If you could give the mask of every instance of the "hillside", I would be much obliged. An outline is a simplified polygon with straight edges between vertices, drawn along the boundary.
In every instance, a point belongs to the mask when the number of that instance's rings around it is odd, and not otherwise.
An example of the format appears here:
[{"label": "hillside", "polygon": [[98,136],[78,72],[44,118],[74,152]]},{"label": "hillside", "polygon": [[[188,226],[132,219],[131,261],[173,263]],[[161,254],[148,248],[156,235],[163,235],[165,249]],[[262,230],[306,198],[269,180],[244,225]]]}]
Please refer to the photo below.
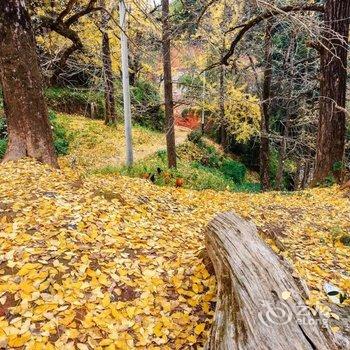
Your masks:
[{"label": "hillside", "polygon": [[[117,349],[180,349],[201,348],[207,336],[215,303],[215,279],[204,255],[203,228],[217,212],[233,210],[245,218],[253,220],[275,250],[292,262],[297,273],[305,279],[311,290],[310,306],[320,307],[328,300],[323,290],[324,282],[330,282],[350,294],[350,279],[347,272],[350,249],[339,242],[339,238],[350,231],[350,213],[349,198],[335,187],[287,194],[275,193],[254,194],[188,190],[154,186],[149,181],[118,176],[81,176],[77,171],[62,164],[62,170],[55,170],[28,160],[8,163],[0,167],[1,184],[0,189],[0,254],[2,261],[0,267],[0,342],[11,347],[26,345],[28,349],[72,348]],[[330,309],[323,305],[323,312],[329,313]]]}]

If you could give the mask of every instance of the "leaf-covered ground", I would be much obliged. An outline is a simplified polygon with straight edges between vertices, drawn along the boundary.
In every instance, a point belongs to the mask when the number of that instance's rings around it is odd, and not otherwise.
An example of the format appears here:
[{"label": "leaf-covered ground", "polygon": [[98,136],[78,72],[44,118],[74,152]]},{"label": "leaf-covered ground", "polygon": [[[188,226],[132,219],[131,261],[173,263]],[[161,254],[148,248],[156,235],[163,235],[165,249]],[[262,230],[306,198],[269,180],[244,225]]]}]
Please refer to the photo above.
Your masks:
[{"label": "leaf-covered ground", "polygon": [[[124,164],[125,154],[125,148],[124,127],[121,123],[114,126],[106,126],[102,120],[94,120],[79,116],[65,115],[61,114],[57,117],[59,124],[69,131],[70,139],[70,150],[69,155],[65,157],[66,163],[72,164],[85,170],[89,171],[93,171],[110,166],[116,166]],[[160,150],[165,149],[165,137],[163,133],[155,131],[134,124],[133,129],[133,136],[134,158],[136,161],[144,158]],[[189,131],[186,128],[176,127],[176,144],[183,142],[186,138]]]},{"label": "leaf-covered ground", "polygon": [[[108,126],[104,124],[102,120],[94,120],[79,116],[73,116],[60,114],[57,119],[64,128],[69,131],[70,137],[70,150],[69,154],[66,158],[70,163],[89,171],[103,167],[113,165],[118,165],[122,163],[125,156],[124,152],[125,146],[124,129],[122,124],[117,124],[117,126]],[[135,154],[141,157],[147,150],[150,144],[155,143],[160,144],[164,143],[164,134],[144,128],[136,125],[133,129],[133,141]]]},{"label": "leaf-covered ground", "polygon": [[273,242],[278,242],[279,252],[292,262],[296,270],[307,282],[312,291],[309,304],[315,306],[327,299],[323,291],[324,282],[330,282],[350,294],[349,260],[350,248],[340,243],[339,238],[350,231],[350,199],[335,187],[327,189],[315,189],[288,195],[279,193],[249,194],[207,191],[195,191],[154,186],[146,180],[116,176],[79,176],[78,172],[63,165],[61,170],[55,170],[28,160],[0,165],[0,346],[31,349],[199,349],[203,346],[210,326],[215,300],[215,280],[203,261],[203,229],[216,212],[234,210],[242,216],[254,220],[265,237],[271,237],[274,249],[278,249]]}]

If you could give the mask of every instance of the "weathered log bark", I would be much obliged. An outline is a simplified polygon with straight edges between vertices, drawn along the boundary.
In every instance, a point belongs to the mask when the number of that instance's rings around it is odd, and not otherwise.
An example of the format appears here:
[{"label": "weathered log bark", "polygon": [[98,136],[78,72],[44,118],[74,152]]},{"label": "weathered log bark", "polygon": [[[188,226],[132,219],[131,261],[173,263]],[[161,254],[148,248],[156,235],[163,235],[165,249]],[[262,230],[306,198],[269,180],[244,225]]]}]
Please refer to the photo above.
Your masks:
[{"label": "weathered log bark", "polygon": [[345,349],[350,343],[341,345],[334,337],[332,333],[319,320],[314,318],[305,305],[300,292],[307,296],[307,288],[303,282],[292,277],[290,269],[259,237],[255,225],[242,219],[233,213],[219,214],[209,225],[205,233],[207,250],[214,266],[218,284],[218,298],[211,333],[206,348],[212,350],[218,349],[223,350],[240,349],[259,350],[280,350]]},{"label": "weathered log bark", "polygon": [[42,79],[36,52],[36,48],[30,19],[23,1],[17,0],[4,1],[0,0],[0,79],[2,83],[5,106],[5,114],[7,121],[9,140],[8,148],[3,161],[14,160],[28,156],[50,164],[58,167],[57,159],[53,144],[52,132],[48,118],[48,113],[43,94]]}]

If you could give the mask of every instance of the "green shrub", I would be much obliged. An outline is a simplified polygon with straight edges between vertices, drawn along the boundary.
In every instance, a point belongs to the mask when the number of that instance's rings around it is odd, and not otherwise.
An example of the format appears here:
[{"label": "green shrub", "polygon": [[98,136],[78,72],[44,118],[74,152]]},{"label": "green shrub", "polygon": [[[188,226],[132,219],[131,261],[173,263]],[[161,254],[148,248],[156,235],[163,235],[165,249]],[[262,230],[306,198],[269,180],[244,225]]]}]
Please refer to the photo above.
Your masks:
[{"label": "green shrub", "polygon": [[0,139],[0,158],[1,160],[4,156],[7,148],[7,139]]},{"label": "green shrub", "polygon": [[77,114],[88,115],[88,105],[91,103],[95,103],[97,116],[99,118],[104,118],[104,96],[102,92],[97,92],[87,89],[76,89],[64,87],[51,87],[45,90],[45,96],[49,107],[57,112],[61,112],[71,114]]},{"label": "green shrub", "polygon": [[193,143],[201,149],[201,153],[202,153],[201,157],[198,161],[204,166],[214,168],[220,168],[221,164],[222,164],[223,158],[222,154],[219,153],[216,148],[212,146],[207,144],[202,138],[202,134],[200,130],[196,130],[189,133],[187,137],[189,141]]},{"label": "green shrub", "polygon": [[134,87],[131,88],[131,100],[133,111],[133,119],[137,124],[156,130],[163,130],[164,126],[164,122],[165,118],[163,109],[161,108],[162,104],[160,96],[158,90],[154,85],[147,81],[139,80]]},{"label": "green shrub", "polygon": [[[161,186],[175,186],[175,182],[177,178],[184,179],[184,186],[182,187],[197,190],[211,189],[217,191],[225,191],[256,192],[260,191],[260,185],[252,183],[243,183],[239,184],[234,182],[232,178],[225,175],[219,168],[204,166],[200,161],[190,162],[186,160],[179,159],[177,169],[167,169],[167,162],[166,151],[162,150],[157,152],[151,156],[147,158],[135,163],[133,167],[106,167],[102,169],[96,169],[94,173],[103,174],[114,174],[118,173],[122,175],[133,177],[143,177],[146,175],[153,175],[154,184]],[[158,169],[164,170],[168,174],[165,178],[162,172],[158,173]],[[242,163],[234,162],[239,164],[242,168]],[[214,148],[208,147],[213,152]]]},{"label": "green shrub", "polygon": [[7,148],[7,132],[6,121],[4,118],[0,118],[0,158],[1,160],[4,156]]},{"label": "green shrub", "polygon": [[7,136],[7,129],[6,122],[5,118],[0,118],[0,139],[6,138]]},{"label": "green shrub", "polygon": [[335,172],[340,172],[344,170],[345,168],[345,166],[343,162],[342,161],[338,161],[334,163],[332,167],[332,171]]},{"label": "green shrub", "polygon": [[50,122],[53,128],[53,136],[55,149],[58,155],[64,155],[68,154],[69,144],[68,136],[66,131],[64,128],[57,120],[56,114],[52,111],[49,111],[49,116]]},{"label": "green shrub", "polygon": [[235,191],[240,192],[241,192],[257,193],[261,191],[261,187],[260,183],[250,183],[246,182],[241,184],[236,184]]},{"label": "green shrub", "polygon": [[[198,190],[211,189],[219,191],[227,190],[234,191],[235,185],[233,181],[224,177],[218,169],[214,169],[202,166],[200,163],[183,163],[179,161],[177,169],[168,169],[166,163],[159,157],[151,156],[151,157],[136,164],[130,168],[126,167],[114,168],[108,167],[99,170],[96,172],[103,174],[110,174],[119,173],[123,175],[134,177],[141,177],[145,174],[154,174],[154,181],[156,185],[163,186],[174,186],[177,178],[183,179],[184,183],[183,187]],[[170,178],[164,178],[162,173],[158,174],[157,168],[163,169],[169,174]]]},{"label": "green shrub", "polygon": [[191,168],[187,172],[183,171],[181,172],[186,175],[184,177],[188,188],[192,188],[197,190],[212,189],[217,191],[221,191],[226,190],[232,191],[235,189],[235,185],[233,181],[229,179],[224,177],[222,173],[217,169],[205,167],[198,163],[195,162],[191,164]]},{"label": "green shrub", "polygon": [[220,171],[227,177],[233,180],[235,183],[242,184],[244,181],[247,169],[246,168],[243,164],[239,162],[234,160],[226,159],[223,163],[220,168]]},{"label": "green shrub", "polygon": [[205,155],[203,155],[200,161],[201,164],[208,167],[215,168],[220,168],[220,167],[222,164],[222,156],[220,155],[216,152],[212,152],[208,151]]},{"label": "green shrub", "polygon": [[161,159],[163,163],[164,162],[165,163],[167,159],[167,151],[165,150],[160,150],[156,152],[157,157]]},{"label": "green shrub", "polygon": [[187,137],[189,141],[190,141],[196,144],[201,144],[202,138],[202,132],[199,130],[193,130],[193,131],[189,133]]}]

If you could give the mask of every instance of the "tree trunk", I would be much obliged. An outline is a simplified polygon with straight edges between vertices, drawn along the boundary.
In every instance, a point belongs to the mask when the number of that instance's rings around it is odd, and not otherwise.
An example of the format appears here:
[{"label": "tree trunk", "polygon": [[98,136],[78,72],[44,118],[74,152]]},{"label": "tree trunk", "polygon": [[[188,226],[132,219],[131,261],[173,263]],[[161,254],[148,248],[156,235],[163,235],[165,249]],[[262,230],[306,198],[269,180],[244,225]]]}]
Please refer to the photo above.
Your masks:
[{"label": "tree trunk", "polygon": [[130,63],[130,84],[131,86],[135,86],[137,82],[139,73],[141,70],[142,66],[141,62],[142,56],[142,51],[137,48],[137,46],[142,44],[143,38],[143,32],[139,31],[136,31],[136,34],[134,39],[134,43],[136,46],[135,53],[134,51],[132,56],[131,54]]},{"label": "tree trunk", "polygon": [[303,175],[301,185],[301,189],[305,189],[308,183],[310,172],[310,164],[309,160],[305,160],[305,162],[303,170]]},{"label": "tree trunk", "polygon": [[287,140],[289,132],[290,119],[290,115],[287,115],[283,129],[282,139],[280,148],[279,157],[278,167],[276,177],[276,189],[278,190],[282,190],[283,185],[283,181],[284,167],[287,156]]},{"label": "tree trunk", "polygon": [[[276,177],[276,183],[275,187],[278,191],[283,189],[285,163],[287,159],[287,143],[291,121],[291,114],[295,112],[296,107],[293,98],[293,92],[294,88],[293,84],[295,75],[294,62],[294,57],[296,46],[296,33],[293,31],[291,34],[290,42],[284,58],[283,70],[289,72],[290,83],[286,88],[288,92],[287,96],[288,100],[285,110],[285,119],[282,123],[282,138],[280,147],[279,152],[279,159]],[[289,187],[288,183],[286,187]]]},{"label": "tree trunk", "polygon": [[296,172],[294,177],[295,189],[295,190],[299,190],[300,188],[301,183],[302,169],[303,164],[301,160],[300,159],[297,163],[297,167]]},{"label": "tree trunk", "polygon": [[[102,55],[103,71],[104,85],[105,107],[105,125],[116,121],[115,113],[114,80],[113,76],[111,55],[110,48],[110,43],[109,36],[107,30],[109,18],[109,14],[104,11],[101,11],[101,16],[102,46]],[[100,6],[105,9],[105,0],[100,0]]]},{"label": "tree trunk", "polygon": [[162,0],[162,40],[163,62],[164,84],[165,119],[166,118],[165,128],[167,148],[168,162],[169,168],[176,167],[176,158],[175,137],[174,122],[173,99],[172,84],[171,61],[171,45],[170,41],[171,31],[169,21],[169,0]]},{"label": "tree trunk", "polygon": [[8,148],[3,161],[15,160],[27,156],[58,167],[57,158],[53,144],[53,140],[51,128],[48,118],[48,113],[43,94],[42,78],[37,57],[35,41],[29,16],[22,0],[9,0],[0,2],[0,73],[3,89],[4,100],[6,107],[6,117],[8,129],[9,141]]},{"label": "tree trunk", "polygon": [[282,260],[259,238],[255,225],[242,219],[233,213],[226,213],[218,216],[210,223],[205,232],[206,248],[214,266],[218,287],[217,301],[213,324],[206,349],[215,350],[251,350],[255,349],[278,350],[324,350],[347,349],[350,344],[347,340],[340,336],[336,340],[328,328],[323,327],[323,319],[314,317],[304,302],[304,298],[309,294],[304,281],[292,278],[291,268]]},{"label": "tree trunk", "polygon": [[271,91],[272,69],[272,22],[268,21],[266,28],[265,35],[265,59],[264,76],[262,96],[262,109],[260,137],[260,178],[261,182],[262,190],[267,190],[270,188],[269,167],[269,115],[270,95]]},{"label": "tree trunk", "polygon": [[226,149],[227,145],[227,133],[226,129],[225,110],[225,87],[224,82],[225,84],[224,78],[225,80],[225,69],[224,65],[220,65],[219,84],[219,96],[220,118],[220,142],[224,150]]},{"label": "tree trunk", "polygon": [[349,31],[350,5],[350,0],[327,0],[325,5],[324,26],[321,53],[321,72],[320,95],[320,111],[318,129],[318,134],[316,156],[316,165],[313,183],[316,184],[324,179],[328,176],[333,174],[338,182],[340,181],[341,173],[341,166],[343,159],[345,143],[346,123],[346,114],[344,110],[346,106],[347,52],[347,47]]}]

